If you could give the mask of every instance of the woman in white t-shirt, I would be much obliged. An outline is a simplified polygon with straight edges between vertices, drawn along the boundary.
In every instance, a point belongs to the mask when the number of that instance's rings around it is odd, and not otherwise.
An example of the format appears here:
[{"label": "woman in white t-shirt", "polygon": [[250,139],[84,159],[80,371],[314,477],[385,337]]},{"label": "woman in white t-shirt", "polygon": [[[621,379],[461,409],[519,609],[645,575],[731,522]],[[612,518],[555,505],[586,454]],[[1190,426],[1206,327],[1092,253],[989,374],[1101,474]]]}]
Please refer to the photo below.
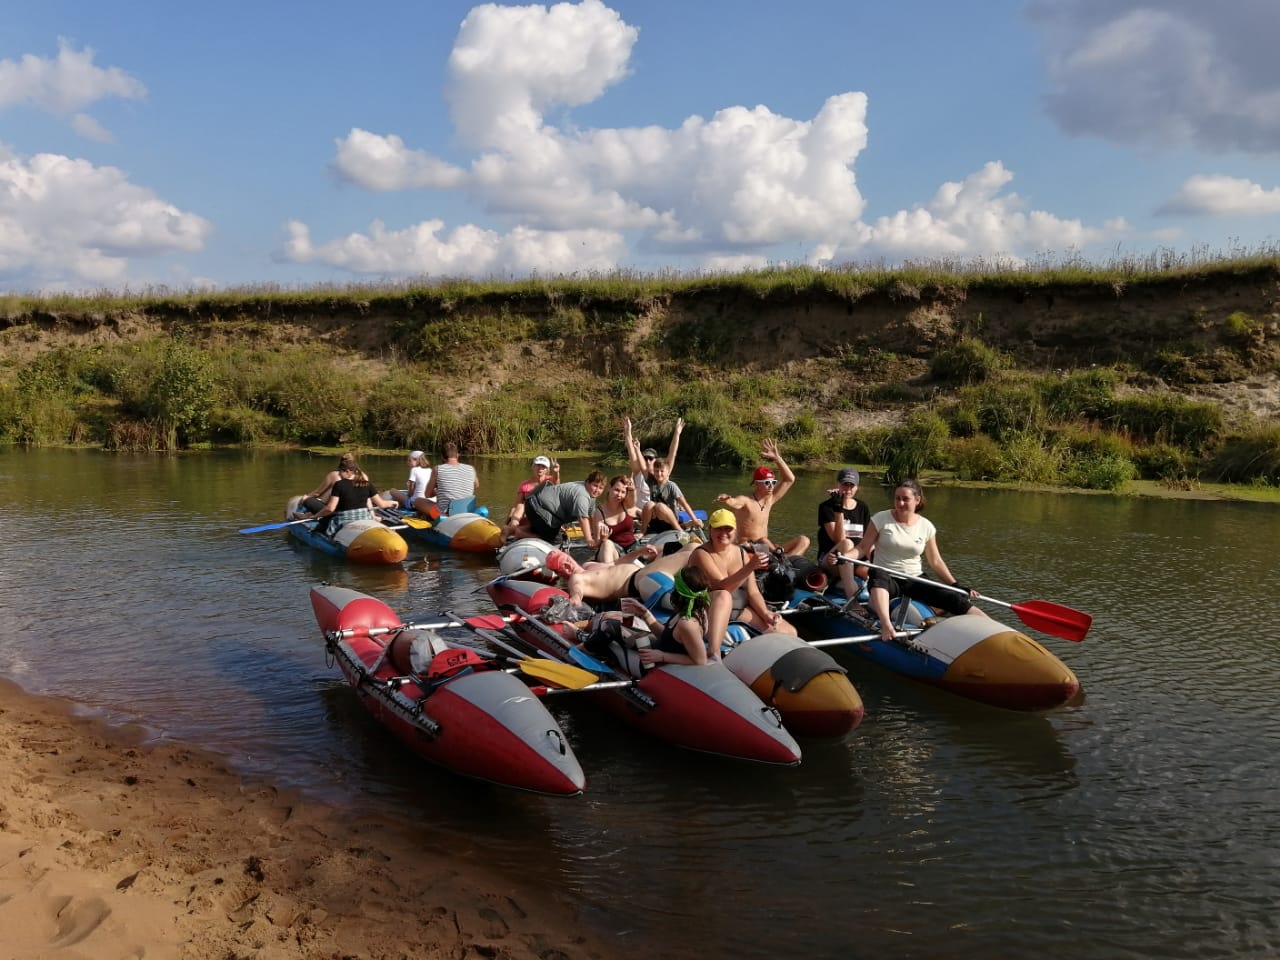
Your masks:
[{"label": "woman in white t-shirt", "polygon": [[897,572],[908,577],[921,577],[923,573],[922,559],[941,583],[956,587],[972,596],[978,596],[975,592],[959,585],[944,561],[937,546],[936,527],[920,513],[926,502],[917,480],[908,479],[900,482],[894,489],[894,508],[874,514],[855,550],[847,556],[865,560],[875,550],[874,564],[868,582],[870,606],[879,621],[881,639],[888,641],[896,638],[889,611],[890,599],[905,593],[933,607],[955,614],[986,615],[959,593],[914,580],[904,581],[892,575]]}]

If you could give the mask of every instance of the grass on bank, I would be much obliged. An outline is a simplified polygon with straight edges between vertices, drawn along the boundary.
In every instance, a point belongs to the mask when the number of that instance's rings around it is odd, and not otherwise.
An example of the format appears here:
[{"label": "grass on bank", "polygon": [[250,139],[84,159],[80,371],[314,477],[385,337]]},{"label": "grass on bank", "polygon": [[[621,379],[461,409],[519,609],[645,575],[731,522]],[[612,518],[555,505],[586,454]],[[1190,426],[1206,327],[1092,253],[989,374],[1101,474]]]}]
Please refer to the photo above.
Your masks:
[{"label": "grass on bank", "polygon": [[854,299],[876,292],[901,293],[932,289],[1085,286],[1116,288],[1147,282],[1172,282],[1209,272],[1243,275],[1275,266],[1280,259],[1280,242],[1270,242],[1251,248],[1236,246],[1224,252],[1201,246],[1185,252],[1166,247],[1146,254],[1115,254],[1100,263],[1077,255],[1057,256],[1046,254],[1030,260],[967,258],[943,258],[893,265],[883,262],[815,266],[783,264],[742,273],[663,271],[647,273],[627,269],[546,277],[535,275],[519,279],[425,278],[388,282],[292,287],[264,284],[215,290],[176,290],[157,285],[141,290],[103,290],[74,293],[0,293],[0,320],[39,317],[92,320],[132,311],[163,315],[196,317],[233,312],[248,317],[270,317],[273,310],[351,313],[383,308],[410,310],[424,306],[465,311],[467,306],[535,301],[569,305],[594,302],[641,303],[658,298],[717,291],[743,292],[761,299],[821,294]]}]

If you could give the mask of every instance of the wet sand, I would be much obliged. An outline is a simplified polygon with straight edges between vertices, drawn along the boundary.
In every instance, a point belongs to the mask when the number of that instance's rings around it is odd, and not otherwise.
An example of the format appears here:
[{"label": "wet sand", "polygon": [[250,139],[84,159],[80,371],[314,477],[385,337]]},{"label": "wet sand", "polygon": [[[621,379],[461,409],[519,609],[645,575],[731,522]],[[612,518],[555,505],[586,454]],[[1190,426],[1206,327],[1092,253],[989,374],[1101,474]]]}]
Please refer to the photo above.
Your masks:
[{"label": "wet sand", "polygon": [[433,852],[427,830],[337,810],[266,785],[246,783],[216,756],[176,744],[144,745],[138,730],[111,728],[89,718],[74,716],[64,701],[32,697],[0,678],[0,940],[6,960],[157,960],[191,958],[224,960],[497,958],[501,960],[587,960],[618,956],[582,930],[564,905],[485,871],[482,865],[453,862]]}]

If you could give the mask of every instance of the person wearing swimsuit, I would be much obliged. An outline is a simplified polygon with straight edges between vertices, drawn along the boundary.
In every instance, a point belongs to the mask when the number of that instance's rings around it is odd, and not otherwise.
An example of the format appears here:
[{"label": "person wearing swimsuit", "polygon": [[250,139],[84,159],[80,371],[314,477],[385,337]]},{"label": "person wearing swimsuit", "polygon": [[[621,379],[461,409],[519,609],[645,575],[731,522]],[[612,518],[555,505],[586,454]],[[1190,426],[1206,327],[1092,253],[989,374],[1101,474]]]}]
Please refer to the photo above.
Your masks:
[{"label": "person wearing swimsuit", "polygon": [[611,563],[634,546],[637,539],[637,525],[641,512],[638,508],[627,506],[634,493],[634,481],[626,475],[616,475],[610,479],[606,502],[592,513],[592,519],[597,522],[597,537],[600,544],[596,557],[599,562]]},{"label": "person wearing swimsuit", "polygon": [[708,520],[710,539],[695,550],[691,556],[689,566],[700,570],[710,589],[724,595],[724,600],[713,602],[708,627],[713,659],[718,658],[721,642],[731,620],[736,620],[762,631],[795,634],[794,628],[768,607],[757,585],[755,573],[768,567],[768,557],[734,543],[736,520],[732,510],[722,508],[712,512]]},{"label": "person wearing swimsuit", "polygon": [[700,570],[689,566],[675,573],[671,596],[676,610],[665,625],[659,623],[650,611],[639,601],[630,599],[623,601],[623,614],[642,618],[649,629],[658,631],[652,647],[639,649],[640,661],[646,665],[669,664],[706,665],[709,660],[706,640],[712,595]]}]

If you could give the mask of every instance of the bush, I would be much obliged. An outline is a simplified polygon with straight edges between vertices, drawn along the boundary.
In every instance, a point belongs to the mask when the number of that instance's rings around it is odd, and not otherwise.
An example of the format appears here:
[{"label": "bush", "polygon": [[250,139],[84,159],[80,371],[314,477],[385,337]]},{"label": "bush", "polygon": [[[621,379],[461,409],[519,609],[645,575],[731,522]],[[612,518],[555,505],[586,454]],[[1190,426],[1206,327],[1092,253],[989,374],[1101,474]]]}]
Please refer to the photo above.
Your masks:
[{"label": "bush", "polygon": [[1208,464],[1208,473],[1221,482],[1262,484],[1272,486],[1280,486],[1280,424],[1273,423],[1243,435],[1233,436],[1227,439]]},{"label": "bush", "polygon": [[1189,401],[1169,394],[1128,396],[1117,400],[1110,424],[1115,430],[1127,432],[1145,443],[1163,442],[1182,447],[1196,455],[1202,454],[1218,440],[1224,429],[1223,415],[1219,408],[1209,403]]},{"label": "bush", "polygon": [[1113,369],[1104,368],[1075,372],[1063,378],[1045,376],[1038,385],[1047,414],[1055,421],[1078,420],[1104,420],[1112,414],[1115,401],[1115,387],[1119,380],[1118,374]]},{"label": "bush", "polygon": [[841,455],[837,458],[843,462],[877,464],[884,462],[883,456],[891,429],[884,427],[872,427],[866,429],[851,431],[837,445]]},{"label": "bush", "polygon": [[1045,411],[1038,391],[1029,384],[1009,383],[968,387],[962,391],[960,405],[971,410],[981,430],[998,442],[1005,443],[1009,438],[1022,435],[1042,433],[1046,422]]},{"label": "bush", "polygon": [[143,421],[152,421],[168,437],[172,436],[181,446],[208,440],[211,413],[219,401],[219,386],[212,373],[209,358],[202,350],[180,341],[171,341],[163,348],[158,365],[145,391],[136,404],[136,412]]},{"label": "bush", "polygon": [[1012,435],[1002,448],[1004,464],[1003,475],[1008,478],[1033,483],[1053,483],[1059,481],[1062,457],[1059,448],[1046,444],[1044,435],[1036,433],[1021,433]]},{"label": "bush", "polygon": [[905,424],[890,430],[885,439],[885,449],[882,456],[875,461],[885,463],[887,482],[895,483],[902,479],[918,477],[925,467],[941,467],[946,443],[949,438],[949,432],[945,421],[935,413],[922,411],[913,414]]},{"label": "bush", "polygon": [[928,374],[935,380],[946,383],[965,384],[981,383],[990,379],[1001,369],[1007,365],[1006,359],[996,350],[976,339],[966,338],[952,345],[943,347],[931,358]]},{"label": "bush", "polygon": [[1189,478],[1188,459],[1183,451],[1169,444],[1157,443],[1137,448],[1131,456],[1140,478],[1144,479],[1170,481],[1183,481]]},{"label": "bush", "polygon": [[1000,446],[986,435],[953,439],[947,446],[947,455],[958,478],[962,480],[1000,480],[1004,474],[1005,463]]},{"label": "bush", "polygon": [[1114,454],[1091,453],[1086,455],[1066,458],[1063,480],[1070,485],[1087,489],[1110,490],[1118,490],[1135,477],[1136,471],[1133,463],[1125,457]]},{"label": "bush", "polygon": [[364,433],[374,445],[385,448],[416,448],[435,451],[458,429],[459,421],[447,399],[438,391],[424,387],[423,379],[417,371],[411,369],[397,371],[374,385],[369,395],[362,427]]}]

